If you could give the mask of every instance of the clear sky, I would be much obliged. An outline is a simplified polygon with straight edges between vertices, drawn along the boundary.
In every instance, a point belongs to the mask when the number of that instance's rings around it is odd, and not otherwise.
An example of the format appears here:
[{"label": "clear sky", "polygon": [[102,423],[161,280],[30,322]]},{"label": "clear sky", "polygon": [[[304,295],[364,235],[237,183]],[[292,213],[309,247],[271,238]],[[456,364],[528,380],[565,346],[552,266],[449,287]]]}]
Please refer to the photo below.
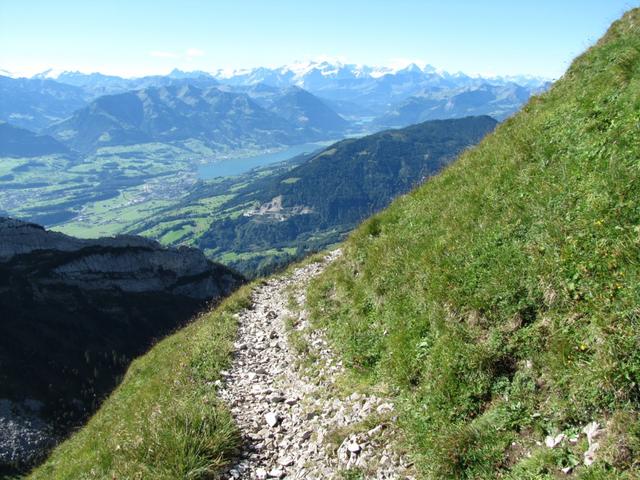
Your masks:
[{"label": "clear sky", "polygon": [[166,73],[175,67],[185,70],[274,66],[326,56],[353,63],[388,65],[414,60],[428,63],[452,72],[491,74],[532,74],[555,78],[562,74],[570,60],[598,39],[610,24],[628,9],[640,6],[639,0],[262,0],[0,0],[0,69],[28,76],[46,69],[93,71],[126,76]]}]

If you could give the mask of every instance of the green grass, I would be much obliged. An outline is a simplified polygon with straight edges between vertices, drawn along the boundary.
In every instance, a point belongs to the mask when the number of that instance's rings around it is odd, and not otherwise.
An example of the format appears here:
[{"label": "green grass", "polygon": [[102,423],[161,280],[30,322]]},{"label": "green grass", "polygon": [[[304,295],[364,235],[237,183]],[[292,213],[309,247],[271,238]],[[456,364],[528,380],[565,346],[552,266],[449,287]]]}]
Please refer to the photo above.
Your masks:
[{"label": "green grass", "polygon": [[[578,461],[572,479],[637,478],[640,473],[640,190],[640,10],[635,9],[614,25],[602,40],[574,62],[566,75],[546,94],[533,98],[521,113],[503,123],[476,148],[463,154],[451,167],[363,224],[346,242],[344,257],[313,283],[309,293],[315,323],[329,329],[329,336],[351,370],[367,380],[389,382],[399,390],[400,421],[409,438],[424,478],[492,479],[497,478],[540,479],[561,477],[560,468]],[[586,440],[551,450],[539,445],[549,433],[576,432],[593,419],[606,426],[595,466],[581,465]]]},{"label": "green grass", "polygon": [[219,261],[224,263],[227,262],[231,262],[236,260],[247,259],[263,256],[278,256],[288,254],[294,254],[296,251],[296,249],[292,247],[283,247],[285,248],[271,249],[254,252],[237,253],[233,252],[228,252],[221,256],[216,258]]},{"label": "green grass", "polygon": [[297,177],[291,177],[286,179],[285,179],[280,183],[287,184],[293,184],[299,181],[301,179]]},{"label": "green grass", "polygon": [[34,218],[41,223],[55,224],[59,230],[72,235],[90,237],[122,233],[133,225],[156,215],[168,206],[176,205],[194,183],[196,154],[177,145],[161,144],[141,144],[135,145],[102,148],[95,154],[82,158],[74,158],[63,155],[54,155],[25,159],[10,159],[1,162],[0,173],[5,179],[0,182],[7,192],[0,200],[0,209],[18,218]]},{"label": "green grass", "polygon": [[340,478],[344,480],[363,480],[366,478],[365,474],[361,469],[357,468],[351,468],[340,472]]},{"label": "green grass", "polygon": [[219,371],[228,365],[236,332],[236,320],[232,314],[249,305],[252,285],[242,288],[209,313],[204,314],[187,327],[161,341],[146,354],[133,362],[120,386],[115,390],[85,427],[55,449],[47,461],[28,477],[34,479],[85,479],[96,478],[149,479],[208,478],[224,464],[230,452],[237,447],[239,440],[237,432],[229,413],[216,398],[216,389],[213,382],[219,379]]}]

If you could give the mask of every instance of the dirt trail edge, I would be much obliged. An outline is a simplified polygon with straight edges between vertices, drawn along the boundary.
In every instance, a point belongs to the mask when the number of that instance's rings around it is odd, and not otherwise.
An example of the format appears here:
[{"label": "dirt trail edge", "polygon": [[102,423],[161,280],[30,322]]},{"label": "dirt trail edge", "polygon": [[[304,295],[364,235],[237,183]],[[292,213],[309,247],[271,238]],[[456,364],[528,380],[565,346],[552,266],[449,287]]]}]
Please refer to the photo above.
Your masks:
[{"label": "dirt trail edge", "polygon": [[337,395],[335,383],[344,369],[330,350],[321,331],[309,328],[305,307],[305,291],[310,279],[321,273],[326,266],[341,255],[340,249],[328,254],[322,261],[298,268],[289,275],[272,279],[254,290],[251,308],[238,313],[239,331],[235,346],[235,356],[230,370],[223,372],[224,380],[219,393],[231,410],[243,437],[243,445],[237,459],[221,476],[226,479],[263,479],[272,478],[307,479],[412,479],[411,464],[393,450],[394,420],[393,404],[384,398],[359,394]]}]

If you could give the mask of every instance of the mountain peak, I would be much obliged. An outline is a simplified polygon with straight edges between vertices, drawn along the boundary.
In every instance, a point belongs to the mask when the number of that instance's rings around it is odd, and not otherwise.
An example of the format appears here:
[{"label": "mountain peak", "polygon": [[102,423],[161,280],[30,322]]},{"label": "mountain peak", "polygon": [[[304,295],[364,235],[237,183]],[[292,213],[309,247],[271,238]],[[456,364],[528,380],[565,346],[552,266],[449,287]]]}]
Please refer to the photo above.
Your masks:
[{"label": "mountain peak", "polygon": [[[371,66],[364,64],[347,63],[340,59],[321,58],[314,60],[297,61],[276,68],[260,67],[246,69],[220,69],[213,73],[212,77],[234,85],[254,85],[260,83],[266,83],[273,86],[286,87],[294,84],[315,93],[314,88],[321,88],[322,83],[347,80],[372,81],[385,77],[410,74],[427,82],[458,79],[464,81],[480,77],[479,75],[472,76],[461,72],[451,73],[433,66],[425,62],[401,60],[392,62],[388,65],[376,66]],[[481,77],[486,79],[493,79],[502,84],[508,79],[521,80],[529,87],[540,87],[546,84],[549,80],[531,75],[522,75],[509,77]]]},{"label": "mountain peak", "polygon": [[55,79],[59,76],[62,71],[51,68],[50,68],[43,71],[32,76],[31,78],[36,79]]},{"label": "mountain peak", "polygon": [[423,70],[415,63],[411,63],[401,70],[398,71],[400,72],[413,73],[423,73]]},{"label": "mountain peak", "polygon": [[175,68],[166,76],[173,79],[185,79],[203,77],[213,77],[210,73],[200,70],[190,71],[189,72],[181,70],[177,68]]}]

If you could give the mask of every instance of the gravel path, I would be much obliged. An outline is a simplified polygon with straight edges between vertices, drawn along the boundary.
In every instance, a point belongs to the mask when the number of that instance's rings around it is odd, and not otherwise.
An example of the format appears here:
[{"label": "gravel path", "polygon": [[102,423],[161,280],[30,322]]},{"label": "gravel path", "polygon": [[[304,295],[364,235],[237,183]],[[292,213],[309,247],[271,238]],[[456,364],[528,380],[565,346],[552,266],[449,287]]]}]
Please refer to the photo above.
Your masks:
[{"label": "gravel path", "polygon": [[236,461],[222,476],[226,479],[261,479],[272,478],[305,479],[412,479],[411,465],[393,450],[394,420],[393,404],[383,398],[355,393],[348,395],[337,394],[336,382],[343,370],[341,363],[333,356],[321,332],[309,328],[306,311],[293,305],[305,305],[305,290],[309,281],[342,253],[338,249],[326,256],[322,262],[301,267],[285,278],[275,278],[254,290],[252,307],[238,314],[239,330],[234,361],[229,371],[223,373],[225,380],[220,390],[220,396],[229,406],[245,441]]}]

